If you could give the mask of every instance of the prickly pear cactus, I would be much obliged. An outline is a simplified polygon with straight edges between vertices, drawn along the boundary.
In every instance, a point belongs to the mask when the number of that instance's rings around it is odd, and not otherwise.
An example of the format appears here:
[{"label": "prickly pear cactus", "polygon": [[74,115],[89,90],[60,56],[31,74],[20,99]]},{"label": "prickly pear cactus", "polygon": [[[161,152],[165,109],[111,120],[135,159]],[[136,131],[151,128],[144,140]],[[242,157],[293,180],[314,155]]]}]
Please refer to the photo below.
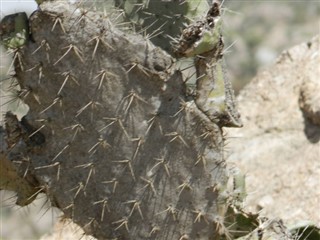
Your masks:
[{"label": "prickly pear cactus", "polygon": [[[224,142],[222,124],[217,124],[186,93],[186,88],[179,71],[175,70],[173,58],[141,35],[125,33],[117,29],[112,23],[116,21],[117,16],[88,11],[64,2],[43,2],[40,11],[35,12],[30,19],[30,31],[32,38],[25,46],[16,48],[19,59],[14,60],[16,75],[23,94],[19,95],[31,109],[21,121],[16,120],[19,134],[13,138],[7,138],[8,159],[15,157],[15,165],[20,176],[33,176],[38,181],[37,192],[44,192],[55,206],[61,209],[67,217],[80,225],[86,232],[100,239],[216,239],[231,237],[225,219],[229,204],[233,202],[237,188],[227,188],[228,174],[223,152]],[[218,9],[220,5],[216,4],[210,11]],[[17,193],[25,197],[23,190]],[[12,136],[9,128],[7,135]]]},{"label": "prickly pear cactus", "polygon": [[182,29],[188,24],[196,20],[205,15],[209,8],[207,0],[196,1],[192,0],[171,0],[167,1],[133,0],[115,0],[115,6],[124,10],[124,20],[132,23],[136,31],[140,32],[154,44],[160,47],[168,52],[172,53],[171,42],[180,35]]}]

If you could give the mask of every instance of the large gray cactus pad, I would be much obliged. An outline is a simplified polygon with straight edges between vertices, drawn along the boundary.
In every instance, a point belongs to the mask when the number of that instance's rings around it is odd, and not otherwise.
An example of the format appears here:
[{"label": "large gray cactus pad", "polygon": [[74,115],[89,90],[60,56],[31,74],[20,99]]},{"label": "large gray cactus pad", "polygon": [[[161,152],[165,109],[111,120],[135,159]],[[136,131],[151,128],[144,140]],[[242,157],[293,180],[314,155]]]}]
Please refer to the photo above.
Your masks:
[{"label": "large gray cactus pad", "polygon": [[[53,204],[63,210],[64,214],[83,227],[86,232],[100,239],[214,239],[225,234],[224,216],[233,194],[226,189],[228,177],[223,154],[224,141],[221,128],[209,120],[186,95],[180,72],[175,70],[172,58],[141,36],[122,32],[114,28],[112,16],[107,17],[95,12],[88,12],[61,2],[53,3],[48,2],[41,5],[42,11],[35,12],[29,21],[33,40],[24,47],[18,49],[15,64],[16,77],[22,89],[24,102],[31,108],[21,125],[21,138],[11,146],[9,158],[14,157],[18,172],[36,177],[39,192],[45,192]],[[44,135],[45,140],[28,141],[24,139]],[[24,196],[22,191],[17,195]]]}]

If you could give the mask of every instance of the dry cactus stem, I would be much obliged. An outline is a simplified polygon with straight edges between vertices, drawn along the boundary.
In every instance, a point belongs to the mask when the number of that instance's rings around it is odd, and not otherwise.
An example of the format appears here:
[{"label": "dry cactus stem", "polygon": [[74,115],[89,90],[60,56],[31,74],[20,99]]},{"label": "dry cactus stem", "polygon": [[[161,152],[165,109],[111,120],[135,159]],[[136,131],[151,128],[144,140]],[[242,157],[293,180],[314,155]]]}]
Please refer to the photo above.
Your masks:
[{"label": "dry cactus stem", "polygon": [[273,220],[262,219],[260,223],[257,229],[256,229],[247,235],[237,239],[240,240],[281,240],[289,240],[293,239],[291,234],[280,219],[271,219]]},{"label": "dry cactus stem", "polygon": [[188,26],[183,32],[175,49],[175,54],[178,56],[195,57],[194,62],[197,77],[196,86],[196,92],[195,102],[197,106],[203,113],[207,115],[210,120],[222,127],[241,127],[242,123],[240,119],[240,115],[236,108],[234,94],[231,84],[226,76],[223,64],[223,49],[224,45],[221,33],[221,16],[219,3],[214,2],[203,21],[198,21]]},{"label": "dry cactus stem", "polygon": [[[61,209],[65,215],[83,228],[86,233],[101,239],[216,239],[231,237],[225,218],[226,212],[238,189],[228,188],[227,183],[229,178],[223,151],[224,141],[222,127],[228,124],[230,119],[221,121],[215,109],[214,119],[202,111],[186,93],[186,88],[179,71],[175,70],[173,58],[140,35],[121,32],[114,24],[117,16],[84,10],[77,6],[59,2],[42,2],[41,10],[34,13],[30,19],[31,40],[23,47],[16,48],[15,75],[24,94],[19,95],[31,109],[21,122],[16,121],[20,135],[10,138],[10,129],[7,137],[8,149],[2,149],[9,160],[13,160],[12,156],[19,156],[20,161],[14,161],[17,171],[36,179],[37,183],[36,192],[45,192],[53,205]],[[222,76],[219,83],[224,86],[221,91],[223,112],[234,106],[233,98],[225,99],[225,94],[233,94]],[[214,13],[214,18],[219,16],[219,5],[215,3],[207,15]],[[27,196],[27,202],[31,199],[30,195],[18,190],[18,197]],[[221,38],[214,25],[209,25],[211,30]],[[208,55],[211,66],[215,55]],[[217,48],[205,47],[206,53]]]}]

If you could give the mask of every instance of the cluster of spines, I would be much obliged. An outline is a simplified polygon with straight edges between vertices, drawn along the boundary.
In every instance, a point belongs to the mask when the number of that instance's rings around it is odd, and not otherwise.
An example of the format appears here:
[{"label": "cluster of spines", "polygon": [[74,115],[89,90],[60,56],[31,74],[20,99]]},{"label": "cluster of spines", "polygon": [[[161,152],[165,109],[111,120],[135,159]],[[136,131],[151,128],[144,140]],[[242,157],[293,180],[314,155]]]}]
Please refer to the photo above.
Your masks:
[{"label": "cluster of spines", "polygon": [[191,1],[187,0],[181,1],[131,1],[125,0],[115,5],[117,7],[123,10],[124,17],[124,21],[131,22],[133,30],[138,33],[144,35],[146,39],[151,40],[156,45],[169,52],[171,52],[171,41],[178,37],[185,26],[191,22],[197,20],[198,17],[203,15],[208,7],[207,1]]}]

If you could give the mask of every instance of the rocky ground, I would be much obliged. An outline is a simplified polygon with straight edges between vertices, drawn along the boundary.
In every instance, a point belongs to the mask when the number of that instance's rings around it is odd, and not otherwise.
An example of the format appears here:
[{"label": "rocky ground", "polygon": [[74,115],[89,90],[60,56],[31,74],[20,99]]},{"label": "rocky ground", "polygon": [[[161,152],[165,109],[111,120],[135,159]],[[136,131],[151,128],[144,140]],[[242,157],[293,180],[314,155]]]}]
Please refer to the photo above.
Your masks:
[{"label": "rocky ground", "polygon": [[270,218],[280,217],[288,224],[294,224],[303,220],[308,220],[320,225],[320,94],[320,51],[320,37],[316,36],[310,41],[299,45],[282,53],[275,64],[258,74],[249,85],[243,89],[238,97],[239,107],[244,124],[242,129],[227,129],[230,140],[227,146],[229,157],[229,161],[240,167],[247,175],[248,196],[247,201],[247,209],[251,211],[259,211]]}]

